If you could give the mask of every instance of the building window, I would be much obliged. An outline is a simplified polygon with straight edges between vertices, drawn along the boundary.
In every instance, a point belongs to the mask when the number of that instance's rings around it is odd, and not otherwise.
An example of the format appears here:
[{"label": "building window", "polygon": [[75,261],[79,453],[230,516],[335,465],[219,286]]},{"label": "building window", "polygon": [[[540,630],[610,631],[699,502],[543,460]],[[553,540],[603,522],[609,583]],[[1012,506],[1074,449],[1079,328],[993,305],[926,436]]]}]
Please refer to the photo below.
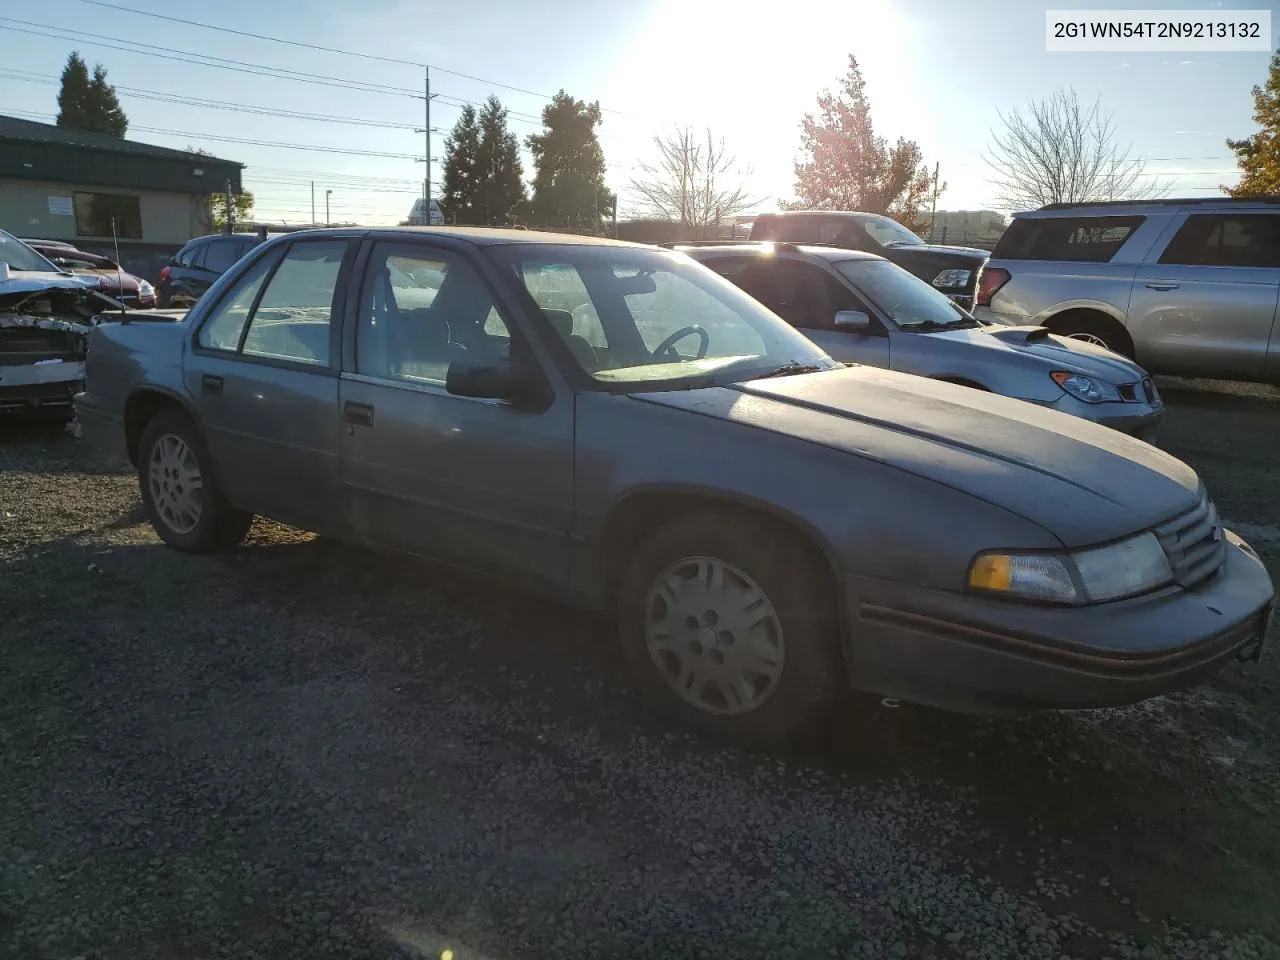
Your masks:
[{"label": "building window", "polygon": [[77,235],[89,237],[113,237],[113,219],[115,236],[124,239],[142,239],[140,200],[138,196],[130,195],[75,192],[74,197]]}]

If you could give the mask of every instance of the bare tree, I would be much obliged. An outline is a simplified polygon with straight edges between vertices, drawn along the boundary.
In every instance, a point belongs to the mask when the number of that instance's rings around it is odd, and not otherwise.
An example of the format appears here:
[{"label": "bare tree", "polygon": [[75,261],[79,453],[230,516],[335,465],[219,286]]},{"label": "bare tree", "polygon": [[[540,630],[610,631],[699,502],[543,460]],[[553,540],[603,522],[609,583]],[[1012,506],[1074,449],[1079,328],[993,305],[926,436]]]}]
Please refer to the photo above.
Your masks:
[{"label": "bare tree", "polygon": [[654,218],[680,223],[696,238],[701,238],[725,219],[759,204],[763,200],[749,195],[743,182],[752,171],[740,167],[735,156],[729,153],[722,137],[717,141],[709,128],[705,132],[705,142],[688,127],[680,127],[669,135],[653,138],[659,157],[656,163],[639,163],[642,175],[631,180],[630,189],[640,196],[643,213]]},{"label": "bare tree", "polygon": [[1096,100],[1090,107],[1081,104],[1074,90],[1061,88],[1045,99],[1031,102],[1024,113],[1016,109],[1007,115],[999,114],[1005,129],[993,133],[988,155],[984,158],[997,174],[992,181],[997,190],[996,206],[1008,210],[1033,208],[1052,203],[1074,203],[1103,200],[1149,199],[1164,195],[1169,187],[1146,173],[1143,159],[1130,157],[1131,145],[1119,146],[1112,114],[1104,114]]}]

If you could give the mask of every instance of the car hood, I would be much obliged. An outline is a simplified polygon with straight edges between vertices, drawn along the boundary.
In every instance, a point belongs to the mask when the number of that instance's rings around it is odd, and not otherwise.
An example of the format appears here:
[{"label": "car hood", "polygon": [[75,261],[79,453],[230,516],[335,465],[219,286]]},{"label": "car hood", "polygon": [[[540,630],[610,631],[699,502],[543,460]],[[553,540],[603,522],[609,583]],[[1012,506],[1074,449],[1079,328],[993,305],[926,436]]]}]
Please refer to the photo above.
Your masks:
[{"label": "car hood", "polygon": [[[22,271],[12,273],[9,279],[0,281],[0,310],[17,310],[28,301],[43,293],[58,290],[86,291],[100,297],[96,292],[97,285],[95,281],[86,277],[47,272]],[[108,299],[102,299],[101,304],[109,305],[115,301]]]},{"label": "car hood", "polygon": [[999,326],[986,328],[969,328],[923,332],[916,334],[984,350],[1005,355],[1008,361],[1042,368],[1046,371],[1063,370],[1098,378],[1113,384],[1136,383],[1148,374],[1134,362],[1095,345],[1052,334],[1041,326]]},{"label": "car hood", "polygon": [[[1196,506],[1201,492],[1200,479],[1190,467],[1155,447],[1089,421],[1018,400],[939,381],[864,365],[834,371],[761,380],[715,388],[637,395],[641,400],[785,434],[886,464],[995,504],[1042,526],[1069,548],[1101,543],[1139,531]],[[709,393],[734,393],[730,403]]]}]

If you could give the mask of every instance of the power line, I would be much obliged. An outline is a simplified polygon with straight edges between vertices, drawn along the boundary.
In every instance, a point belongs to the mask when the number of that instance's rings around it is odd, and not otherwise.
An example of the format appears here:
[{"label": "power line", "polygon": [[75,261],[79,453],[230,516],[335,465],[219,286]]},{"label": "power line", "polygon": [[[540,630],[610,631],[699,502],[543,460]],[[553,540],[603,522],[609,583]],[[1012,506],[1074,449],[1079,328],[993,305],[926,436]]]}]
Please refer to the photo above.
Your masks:
[{"label": "power line", "polygon": [[[178,137],[186,137],[277,148],[392,159],[413,160],[418,159],[416,154],[402,154],[327,146],[298,144],[227,136],[185,131],[131,125],[131,129],[145,132]],[[31,117],[39,119],[55,119],[51,114],[26,111],[10,111],[11,115]]]},{"label": "power line", "polygon": [[[214,31],[261,40],[274,42],[305,49],[356,57],[369,60],[434,70],[441,73],[536,97],[550,101],[555,98],[551,95],[426,63],[366,53],[260,34],[151,12],[98,0],[78,0],[80,2],[101,7]],[[638,115],[611,109],[601,108],[603,112],[623,116],[639,118]]]},{"label": "power line", "polygon": [[[418,130],[414,124],[374,120],[363,118],[328,115],[275,109],[258,105],[216,101],[125,86],[115,85],[116,90],[134,97],[168,103],[213,109],[218,109],[303,120],[395,129]],[[0,68],[1,79],[56,85],[61,82],[58,77]]]},{"label": "power line", "polygon": [[[17,27],[0,25],[0,29],[121,50],[189,64],[194,62],[188,58],[197,58],[194,64],[279,79],[284,79],[364,92],[403,96],[422,100],[423,94],[414,90],[341,78],[330,78],[319,75],[273,67],[166,47],[175,56],[152,49],[133,49],[154,46],[116,37],[71,30],[61,27],[5,17],[0,18],[6,24],[21,24]],[[45,33],[40,30],[54,30],[69,36]]]}]

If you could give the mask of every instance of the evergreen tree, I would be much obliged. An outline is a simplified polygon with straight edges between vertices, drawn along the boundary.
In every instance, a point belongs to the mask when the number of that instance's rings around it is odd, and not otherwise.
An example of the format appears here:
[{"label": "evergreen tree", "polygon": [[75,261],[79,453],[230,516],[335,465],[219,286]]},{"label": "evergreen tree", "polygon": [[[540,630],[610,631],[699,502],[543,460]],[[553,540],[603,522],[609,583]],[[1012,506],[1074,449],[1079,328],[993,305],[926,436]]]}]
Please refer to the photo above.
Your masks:
[{"label": "evergreen tree", "polygon": [[114,137],[123,138],[127,130],[128,120],[119,102],[114,85],[108,83],[106,70],[99,64],[95,66],[89,92],[89,101],[91,109],[91,120],[97,124],[94,128],[96,132],[106,133]]},{"label": "evergreen tree", "polygon": [[934,188],[917,143],[902,138],[892,147],[875,134],[865,93],[865,83],[855,57],[850,55],[848,72],[837,95],[828,90],[818,96],[819,115],[806,114],[802,121],[801,147],[804,157],[795,163],[797,208],[855,210],[888,215],[915,227],[918,211]]},{"label": "evergreen tree", "polygon": [[602,121],[599,103],[587,104],[571,97],[562,88],[543,111],[544,132],[528,136],[527,143],[537,168],[533,187],[532,210],[535,221],[539,226],[585,230],[596,234],[601,231],[604,213],[612,208],[613,196],[604,184],[605,163],[602,150],[595,131]]},{"label": "evergreen tree", "polygon": [[477,170],[480,148],[480,132],[475,108],[469,105],[464,107],[445,143],[446,156],[443,171],[441,208],[447,222],[468,225],[479,223],[476,208],[476,198],[478,187]]},{"label": "evergreen tree", "polygon": [[507,127],[507,109],[498,101],[498,97],[490,96],[480,113],[480,147],[476,157],[477,182],[476,195],[476,210],[490,227],[503,227],[515,220],[525,200],[525,167],[520,160],[520,143]]},{"label": "evergreen tree", "polygon": [[79,57],[78,52],[72,51],[61,74],[61,87],[57,98],[59,110],[55,124],[60,127],[82,130],[91,129],[88,125],[90,90],[90,75],[85,61]]},{"label": "evergreen tree", "polygon": [[1244,140],[1227,140],[1227,145],[1236,155],[1241,172],[1240,183],[1234,188],[1224,188],[1225,192],[1235,197],[1280,194],[1280,50],[1276,51],[1270,64],[1266,87],[1253,86],[1252,93],[1254,104],[1253,120],[1261,127],[1259,131]]},{"label": "evergreen tree", "polygon": [[114,86],[108,83],[106,69],[97,64],[91,77],[84,61],[73,51],[64,67],[58,100],[59,110],[56,122],[58,126],[123,138],[127,130],[128,121],[118,100]]},{"label": "evergreen tree", "polygon": [[478,211],[487,225],[508,225],[516,218],[525,200],[522,163],[520,159],[517,139],[507,128],[508,112],[495,96],[489,96],[479,116],[480,133],[477,166],[479,174],[476,202]]}]

